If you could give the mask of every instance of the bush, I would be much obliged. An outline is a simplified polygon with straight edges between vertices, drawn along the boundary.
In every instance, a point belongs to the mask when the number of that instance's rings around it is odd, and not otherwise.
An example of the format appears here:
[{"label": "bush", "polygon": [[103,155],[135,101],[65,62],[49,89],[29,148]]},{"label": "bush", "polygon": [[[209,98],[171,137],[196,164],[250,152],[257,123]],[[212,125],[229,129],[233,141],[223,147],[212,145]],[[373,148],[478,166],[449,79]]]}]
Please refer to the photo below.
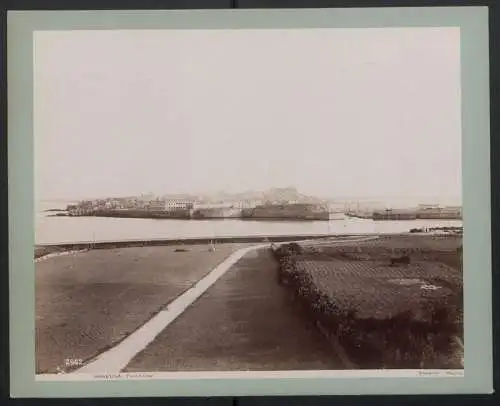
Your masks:
[{"label": "bush", "polygon": [[274,248],[274,253],[275,257],[279,259],[279,258],[286,257],[294,255],[299,255],[303,253],[303,249],[299,244],[295,243],[290,243],[288,244],[283,244],[279,246]]},{"label": "bush", "polygon": [[288,250],[293,254],[299,255],[303,253],[303,248],[297,243],[293,242],[293,243],[288,244]]}]

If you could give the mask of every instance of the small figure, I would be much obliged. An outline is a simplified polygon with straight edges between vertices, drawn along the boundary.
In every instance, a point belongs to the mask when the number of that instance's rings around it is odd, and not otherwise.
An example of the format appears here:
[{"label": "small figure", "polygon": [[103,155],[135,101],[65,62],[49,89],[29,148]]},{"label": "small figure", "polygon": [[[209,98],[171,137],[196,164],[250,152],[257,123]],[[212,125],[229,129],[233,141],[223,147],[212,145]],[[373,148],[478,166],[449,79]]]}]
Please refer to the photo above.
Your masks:
[{"label": "small figure", "polygon": [[216,248],[215,250],[215,246],[212,240],[210,243],[209,252],[215,252]]}]

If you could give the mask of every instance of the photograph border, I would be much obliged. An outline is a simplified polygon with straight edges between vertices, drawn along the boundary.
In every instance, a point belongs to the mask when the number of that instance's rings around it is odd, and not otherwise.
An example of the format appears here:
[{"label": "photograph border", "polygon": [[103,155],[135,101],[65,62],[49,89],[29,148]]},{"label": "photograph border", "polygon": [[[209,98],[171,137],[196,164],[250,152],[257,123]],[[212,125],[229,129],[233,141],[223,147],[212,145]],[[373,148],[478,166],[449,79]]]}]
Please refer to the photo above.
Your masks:
[{"label": "photograph border", "polygon": [[[389,394],[491,393],[493,385],[491,279],[491,237],[488,26],[488,7],[405,7],[369,9],[203,10],[142,11],[134,10],[66,11],[10,11],[7,16],[8,142],[10,343],[10,361],[11,397],[90,397],[215,396]],[[460,27],[461,46],[462,164],[464,240],[464,316],[465,376],[435,376],[427,374],[412,378],[379,377],[369,378],[346,377],[247,379],[214,379],[134,380],[134,386],[125,380],[70,382],[41,382],[35,380],[35,298],[33,253],[34,235],[33,62],[33,32],[40,30],[178,29],[380,28],[387,27],[446,27]]]}]

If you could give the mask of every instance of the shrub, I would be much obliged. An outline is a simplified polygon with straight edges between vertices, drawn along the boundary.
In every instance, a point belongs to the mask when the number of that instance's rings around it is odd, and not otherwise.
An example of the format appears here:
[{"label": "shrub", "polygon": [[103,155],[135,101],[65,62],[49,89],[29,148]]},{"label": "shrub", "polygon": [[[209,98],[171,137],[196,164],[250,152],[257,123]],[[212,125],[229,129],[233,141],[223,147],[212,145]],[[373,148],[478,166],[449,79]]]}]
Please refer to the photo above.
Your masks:
[{"label": "shrub", "polygon": [[302,254],[303,252],[303,248],[297,243],[293,242],[293,243],[288,244],[288,250],[293,254]]}]

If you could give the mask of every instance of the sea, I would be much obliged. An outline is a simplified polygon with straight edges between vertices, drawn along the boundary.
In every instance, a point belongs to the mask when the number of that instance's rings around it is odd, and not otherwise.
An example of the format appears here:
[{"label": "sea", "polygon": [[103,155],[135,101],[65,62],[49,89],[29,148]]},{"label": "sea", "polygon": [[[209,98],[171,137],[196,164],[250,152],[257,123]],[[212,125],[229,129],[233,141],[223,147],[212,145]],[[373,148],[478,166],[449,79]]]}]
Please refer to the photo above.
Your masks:
[{"label": "sea", "polygon": [[417,220],[395,221],[375,221],[368,219],[349,218],[329,221],[274,221],[227,219],[193,220],[161,219],[140,219],[89,217],[55,217],[53,212],[46,212],[47,209],[65,209],[68,202],[58,201],[45,201],[37,203],[35,225],[35,244],[44,244],[71,243],[154,239],[211,238],[223,237],[262,236],[309,235],[392,233],[406,232],[413,228],[429,227],[462,226],[462,220]]}]

